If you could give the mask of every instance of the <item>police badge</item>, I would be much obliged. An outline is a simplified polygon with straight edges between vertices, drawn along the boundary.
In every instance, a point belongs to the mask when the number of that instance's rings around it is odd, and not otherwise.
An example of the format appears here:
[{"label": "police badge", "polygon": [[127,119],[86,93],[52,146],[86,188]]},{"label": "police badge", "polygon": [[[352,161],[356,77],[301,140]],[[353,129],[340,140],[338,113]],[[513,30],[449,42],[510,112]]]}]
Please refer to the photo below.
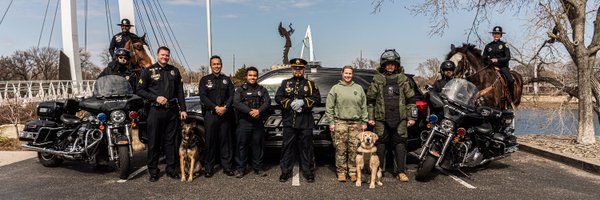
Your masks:
[{"label": "police badge", "polygon": [[125,79],[128,80],[130,79],[130,76],[125,76]]},{"label": "police badge", "polygon": [[502,49],[504,45],[499,45],[499,49]]},{"label": "police badge", "polygon": [[258,90],[257,95],[262,97],[262,93],[263,92],[259,91]]},{"label": "police badge", "polygon": [[172,76],[175,76],[175,71],[173,70],[171,70],[170,73]]},{"label": "police badge", "polygon": [[293,89],[290,87],[286,87],[285,91],[288,93],[291,93]]},{"label": "police badge", "polygon": [[117,42],[121,42],[122,40],[122,35],[116,35],[115,38],[116,43]]},{"label": "police badge", "polygon": [[305,92],[308,92],[308,86],[304,86],[304,88],[303,88]]},{"label": "police badge", "polygon": [[212,80],[208,80],[206,85],[207,87],[208,88],[212,88],[213,86]]},{"label": "police badge", "polygon": [[228,83],[228,81],[224,79],[223,82],[224,85],[227,85]]}]

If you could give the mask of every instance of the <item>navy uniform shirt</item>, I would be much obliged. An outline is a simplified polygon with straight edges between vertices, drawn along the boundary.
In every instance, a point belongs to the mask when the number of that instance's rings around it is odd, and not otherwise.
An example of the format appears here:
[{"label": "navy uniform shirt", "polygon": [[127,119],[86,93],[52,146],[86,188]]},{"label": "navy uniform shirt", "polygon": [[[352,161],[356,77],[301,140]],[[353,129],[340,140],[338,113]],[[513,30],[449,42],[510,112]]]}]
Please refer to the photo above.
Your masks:
[{"label": "navy uniform shirt", "polygon": [[138,83],[137,95],[141,96],[143,98],[150,100],[150,102],[156,102],[157,96],[163,96],[170,102],[177,98],[180,111],[186,111],[182,78],[179,71],[176,67],[167,64],[165,67],[161,67],[157,62],[149,67],[145,68],[141,73]]},{"label": "navy uniform shirt", "polygon": [[[245,83],[241,86],[236,88],[234,94],[233,105],[238,112],[241,119],[252,120],[250,121],[255,122],[262,121],[266,117],[267,111],[269,111],[271,100],[267,90],[263,87],[258,84],[253,85]],[[251,109],[258,109],[260,115],[258,119],[252,118],[249,113],[250,113]]]},{"label": "navy uniform shirt", "polygon": [[233,84],[229,77],[222,74],[216,75],[210,74],[201,78],[199,85],[199,93],[200,99],[204,107],[209,111],[215,111],[215,106],[226,106],[228,113],[231,107],[232,109],[233,99],[233,95],[234,89]]},{"label": "navy uniform shirt", "polygon": [[129,41],[131,38],[138,37],[137,35],[129,32],[120,32],[112,37],[111,42],[109,47],[109,51],[111,56],[114,56],[114,50],[118,49],[119,48],[124,48],[125,45],[127,41]]},{"label": "navy uniform shirt", "polygon": [[[314,82],[302,77],[292,77],[294,78],[287,79],[283,81],[277,91],[275,101],[282,106],[283,125],[287,128],[313,129],[315,125],[312,110],[315,104],[320,104],[321,100],[320,93]],[[290,105],[295,99],[300,99],[304,101],[304,104],[300,113],[295,112]]]},{"label": "navy uniform shirt", "polygon": [[493,58],[499,59],[498,60],[497,66],[501,68],[503,67],[507,67],[509,66],[509,62],[511,58],[510,51],[507,44],[504,42],[500,40],[496,41],[493,41],[486,45],[482,56],[483,58],[483,62],[489,65],[493,64],[491,61],[492,57]]}]

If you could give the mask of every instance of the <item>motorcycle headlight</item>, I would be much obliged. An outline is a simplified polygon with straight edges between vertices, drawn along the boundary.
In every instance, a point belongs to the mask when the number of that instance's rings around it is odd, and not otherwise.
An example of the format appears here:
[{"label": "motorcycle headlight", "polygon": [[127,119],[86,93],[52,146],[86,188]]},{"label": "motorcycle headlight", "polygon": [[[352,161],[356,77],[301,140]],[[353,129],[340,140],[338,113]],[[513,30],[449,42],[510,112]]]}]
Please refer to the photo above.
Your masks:
[{"label": "motorcycle headlight", "polygon": [[110,115],[111,119],[111,121],[117,122],[118,123],[124,122],[124,121],[126,117],[126,115],[124,111],[120,110],[115,110],[117,111],[112,111]]},{"label": "motorcycle headlight", "polygon": [[451,121],[447,119],[443,119],[441,122],[441,127],[444,132],[448,133],[453,131],[454,127],[454,122]]}]

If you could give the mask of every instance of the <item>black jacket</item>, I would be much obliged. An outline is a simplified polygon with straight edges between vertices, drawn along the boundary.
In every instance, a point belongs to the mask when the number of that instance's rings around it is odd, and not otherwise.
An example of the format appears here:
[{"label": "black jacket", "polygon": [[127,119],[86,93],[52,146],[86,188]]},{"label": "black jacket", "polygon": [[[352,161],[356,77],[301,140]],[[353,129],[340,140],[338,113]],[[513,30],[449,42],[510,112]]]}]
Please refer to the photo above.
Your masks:
[{"label": "black jacket", "polygon": [[511,58],[510,51],[507,44],[505,42],[498,40],[500,41],[493,41],[486,45],[482,55],[483,59],[483,61],[486,65],[490,65],[493,64],[490,59],[494,58],[498,59],[497,67],[509,67],[509,62]]},{"label": "black jacket", "polygon": [[[315,125],[312,110],[315,104],[321,104],[321,98],[319,90],[313,81],[308,80],[303,77],[298,78],[294,77],[289,79],[283,80],[277,91],[275,101],[282,106],[282,110],[283,126],[286,128],[291,128],[312,129]],[[295,99],[300,99],[304,101],[304,104],[300,113],[295,112],[290,105]]]},{"label": "black jacket", "polygon": [[[236,88],[234,94],[233,105],[236,109],[240,118],[254,122],[258,122],[263,120],[267,115],[270,107],[271,101],[268,91],[260,85],[256,84],[252,85],[245,83],[241,86]],[[255,119],[250,116],[249,113],[253,109],[259,109],[260,115],[258,119]]]},{"label": "black jacket", "polygon": [[184,96],[183,85],[182,78],[178,69],[171,65],[166,65],[165,67],[161,67],[157,62],[149,67],[145,68],[142,72],[139,79],[138,84],[137,94],[143,98],[147,99],[151,102],[155,102],[158,96],[164,96],[167,100],[172,101],[175,99],[177,99],[180,111],[186,111],[186,106]]},{"label": "black jacket", "polygon": [[202,112],[205,114],[209,111],[215,111],[215,106],[226,106],[228,114],[232,108],[233,100],[233,95],[234,89],[233,84],[229,77],[222,74],[216,76],[212,73],[201,78],[199,85],[199,93],[200,99],[204,107],[207,112]]},{"label": "black jacket", "polygon": [[125,45],[127,41],[134,37],[138,37],[137,35],[129,32],[121,32],[119,33],[118,33],[112,37],[109,48],[110,56],[114,58],[114,51],[119,48],[124,48]]},{"label": "black jacket", "polygon": [[452,80],[452,78],[448,78],[444,77],[442,79],[436,80],[433,86],[433,91],[438,92],[436,93],[441,93],[441,92],[443,88],[446,84],[448,82],[451,80]]},{"label": "black jacket", "polygon": [[131,85],[134,92],[135,93],[137,88],[137,84],[138,80],[137,75],[134,71],[130,70],[128,65],[122,65],[117,62],[119,61],[114,60],[109,63],[107,67],[103,69],[103,70],[97,78],[108,75],[118,75],[124,77],[130,84]]}]

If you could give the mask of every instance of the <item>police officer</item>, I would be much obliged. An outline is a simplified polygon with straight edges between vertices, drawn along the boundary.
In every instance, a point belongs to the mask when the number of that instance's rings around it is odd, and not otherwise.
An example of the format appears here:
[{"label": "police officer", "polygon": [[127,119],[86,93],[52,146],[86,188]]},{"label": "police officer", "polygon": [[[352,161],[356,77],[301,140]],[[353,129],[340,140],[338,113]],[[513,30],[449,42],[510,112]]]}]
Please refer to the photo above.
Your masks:
[{"label": "police officer", "polygon": [[137,77],[136,73],[130,69],[129,61],[131,57],[130,51],[124,48],[120,48],[115,51],[115,56],[117,59],[110,62],[107,67],[103,69],[103,70],[98,77],[99,78],[103,76],[110,75],[118,75],[123,77],[130,82],[131,85],[134,92],[136,91],[136,87]]},{"label": "police officer", "polygon": [[239,124],[236,132],[237,138],[237,153],[235,158],[238,168],[236,175],[237,178],[242,178],[245,172],[248,150],[251,149],[252,153],[251,157],[252,165],[255,173],[259,176],[267,176],[263,169],[264,136],[265,134],[263,123],[270,107],[271,100],[267,90],[257,83],[258,71],[256,67],[250,67],[246,69],[246,82],[235,90],[233,104],[238,113],[239,119]]},{"label": "police officer", "polygon": [[510,96],[507,98],[511,99],[514,95],[514,81],[510,72],[509,66],[509,62],[511,58],[510,51],[507,43],[501,40],[504,33],[501,26],[495,26],[492,31],[493,41],[486,45],[482,56],[483,60],[487,65],[491,65],[499,68],[501,73],[507,81]]},{"label": "police officer", "polygon": [[[400,63],[400,55],[393,49],[387,49],[382,54],[380,60],[380,67],[375,75],[367,93],[368,123],[375,126],[373,131],[380,137],[376,143],[378,156],[381,160],[385,159],[385,150],[391,148],[395,153],[395,159],[399,172],[397,177],[400,181],[405,182],[409,180],[406,174],[406,158],[407,152],[406,147],[408,134],[407,127],[415,124],[415,119],[417,116],[416,104],[408,102],[414,96],[414,92]],[[382,161],[380,165],[383,170],[385,168]]]},{"label": "police officer", "polygon": [[433,91],[438,92],[438,93],[442,91],[442,89],[448,81],[452,80],[454,76],[453,73],[455,69],[455,64],[451,61],[448,60],[441,63],[440,68],[441,79],[435,81],[434,85],[433,86]]},{"label": "police officer", "polygon": [[121,32],[116,34],[112,37],[111,42],[109,48],[110,55],[113,56],[113,59],[117,58],[114,54],[115,49],[122,48],[125,46],[126,42],[130,40],[131,38],[138,37],[136,34],[130,32],[131,27],[133,26],[130,21],[129,19],[125,18],[123,19],[122,19],[120,24],[116,24],[121,27]]},{"label": "police officer", "polygon": [[321,100],[320,93],[314,82],[304,77],[304,69],[307,62],[301,58],[296,58],[289,61],[292,68],[293,77],[289,79],[283,80],[277,91],[275,101],[282,106],[282,113],[284,130],[283,131],[283,144],[280,163],[282,173],[279,178],[280,182],[285,182],[291,177],[295,158],[294,153],[297,147],[300,154],[300,166],[304,176],[308,183],[314,182],[315,178],[314,169],[314,152],[312,140],[312,132],[315,125],[312,110],[315,104],[320,104]]},{"label": "police officer", "polygon": [[218,56],[212,56],[210,59],[210,65],[212,73],[202,77],[199,83],[199,96],[204,107],[203,111],[204,115],[206,133],[205,144],[206,153],[205,151],[205,177],[212,177],[214,173],[213,169],[215,164],[217,153],[220,153],[220,160],[224,173],[229,176],[233,176],[234,172],[232,166],[232,151],[230,130],[234,88],[232,82],[229,77],[221,74],[222,64],[222,59]]},{"label": "police officer", "polygon": [[176,169],[176,131],[181,119],[185,119],[187,116],[183,88],[182,78],[178,69],[172,65],[168,64],[170,57],[170,50],[163,46],[158,48],[157,55],[157,63],[143,70],[140,76],[137,94],[142,97],[152,102],[147,119],[148,123],[147,131],[148,133],[148,157],[147,163],[150,176],[150,182],[157,182],[159,173],[158,164],[161,147],[165,154],[167,167],[165,171],[168,176],[175,179],[180,179],[179,174]]}]

